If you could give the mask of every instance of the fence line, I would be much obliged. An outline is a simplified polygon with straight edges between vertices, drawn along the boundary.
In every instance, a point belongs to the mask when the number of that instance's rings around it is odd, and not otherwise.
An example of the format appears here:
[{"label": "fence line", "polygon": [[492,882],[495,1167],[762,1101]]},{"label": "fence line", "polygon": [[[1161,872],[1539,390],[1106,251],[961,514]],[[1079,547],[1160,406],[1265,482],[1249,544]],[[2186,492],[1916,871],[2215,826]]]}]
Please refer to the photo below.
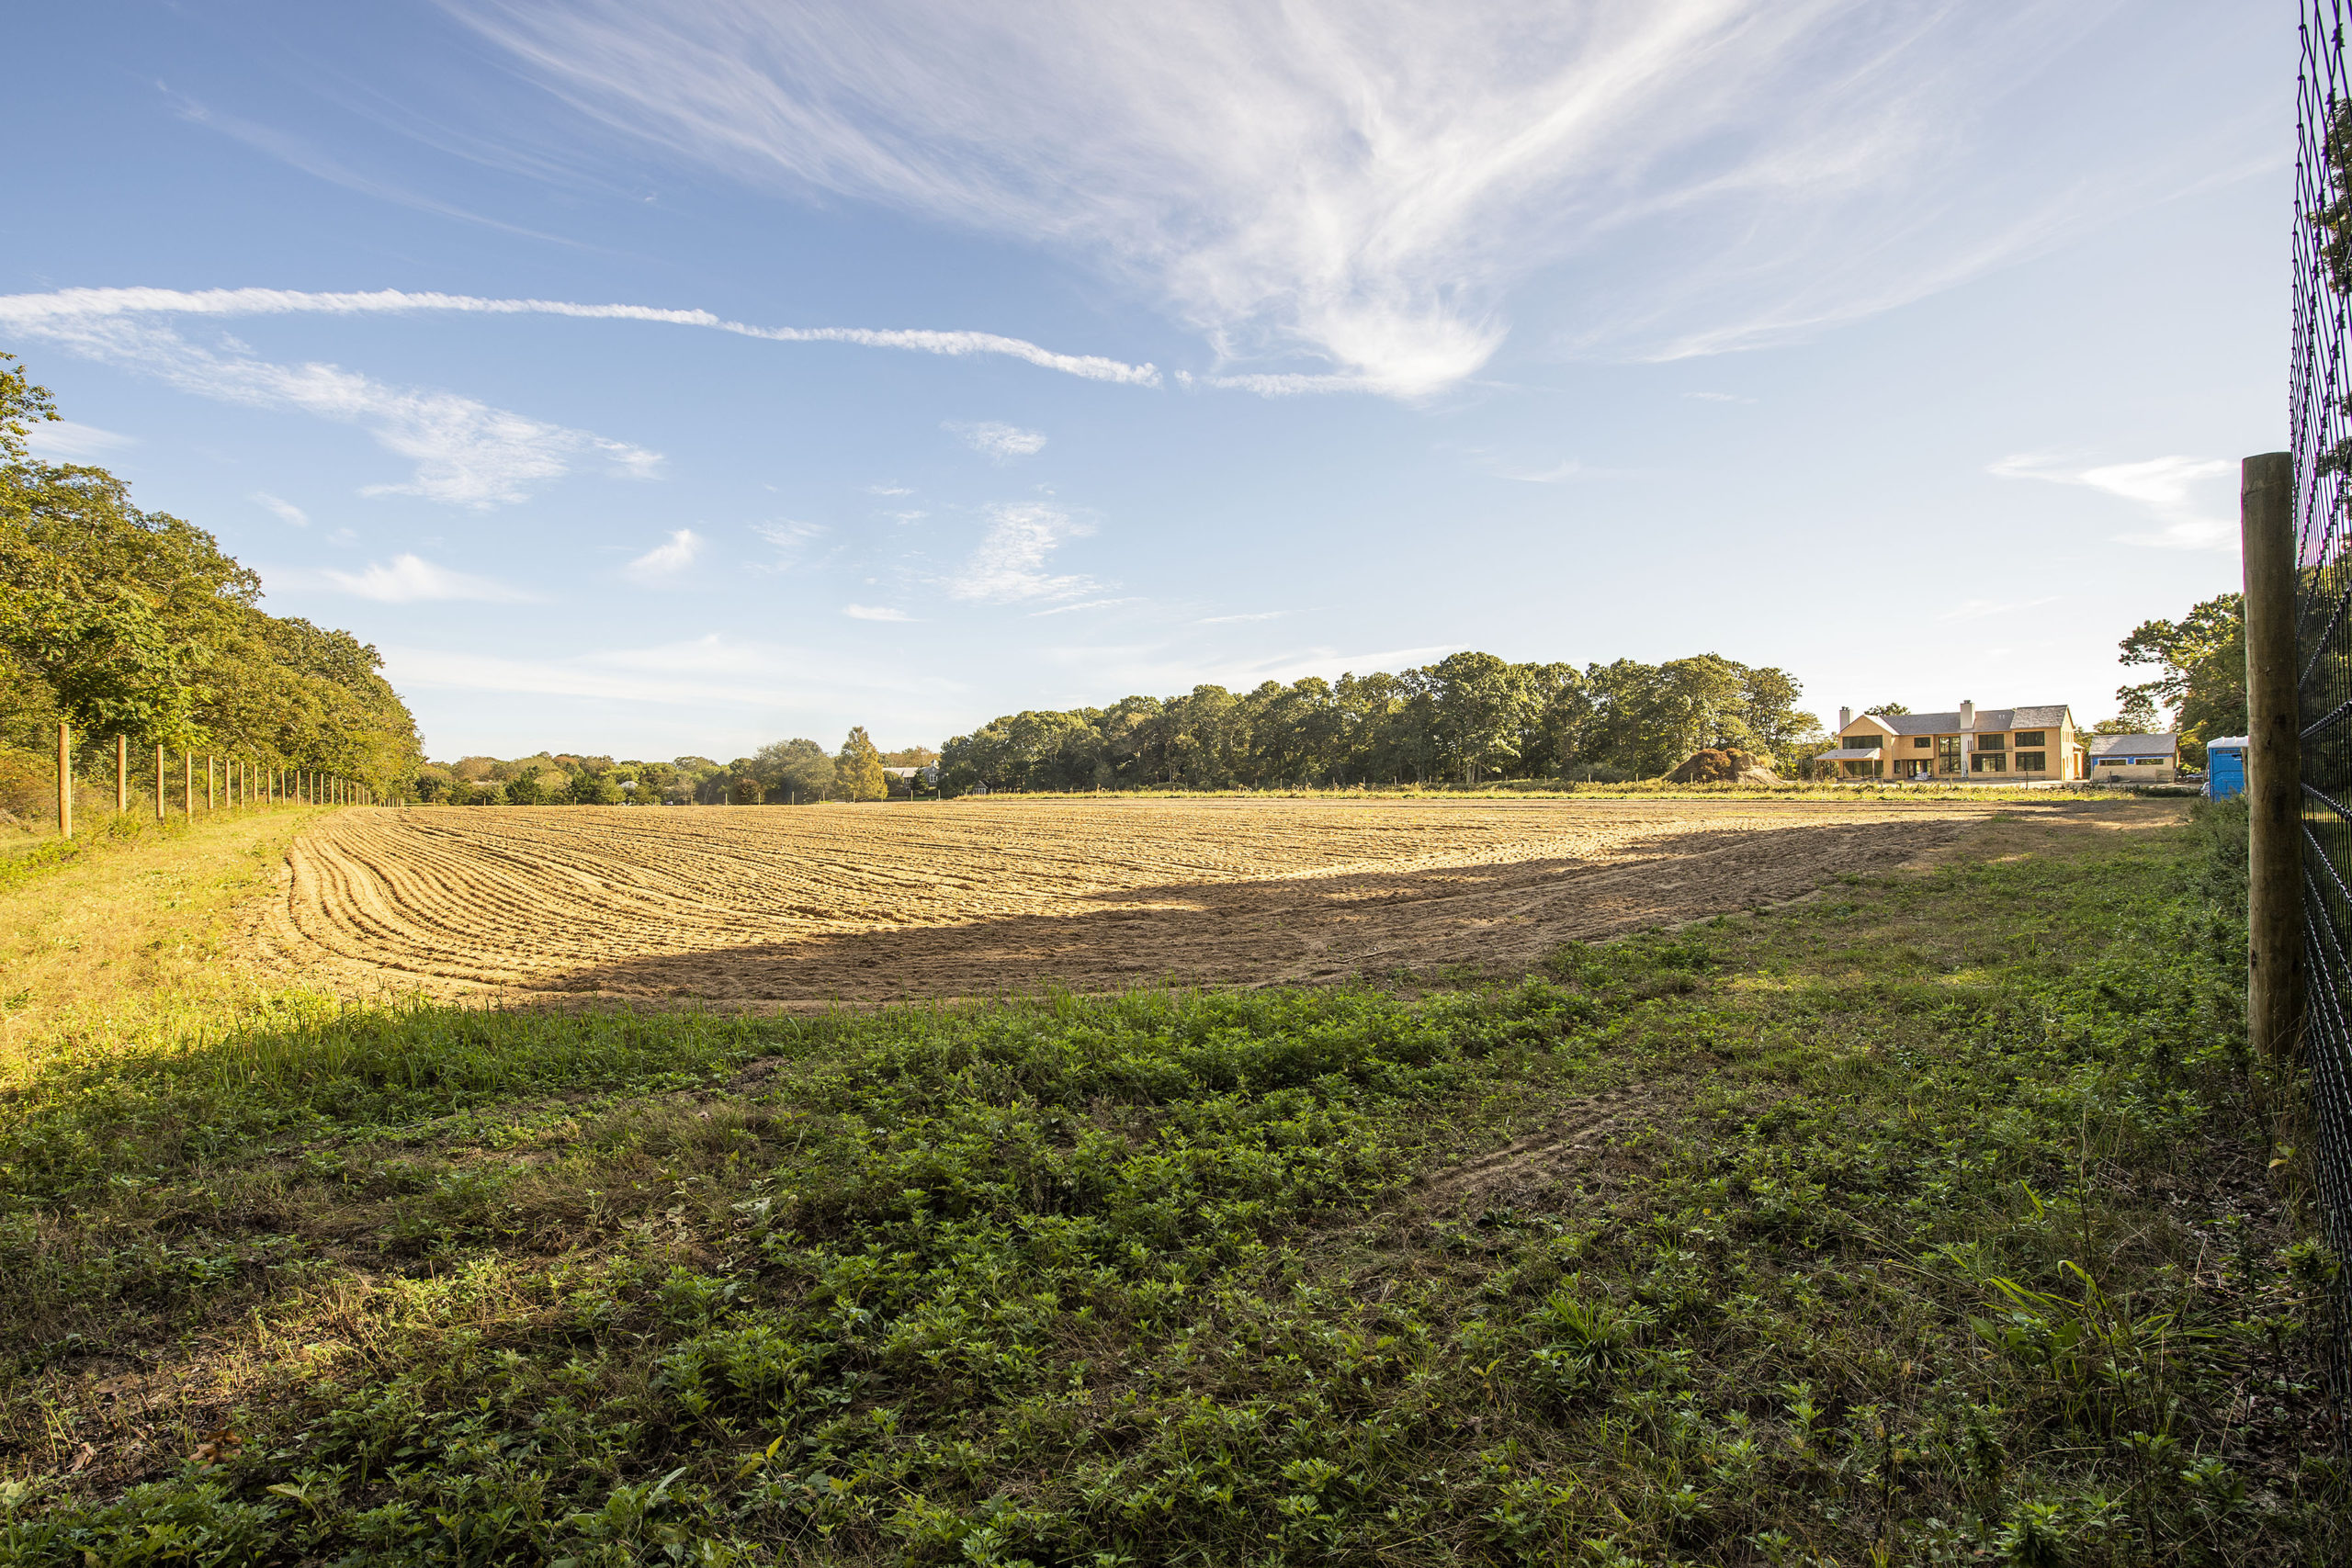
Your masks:
[{"label": "fence line", "polygon": [[[2324,1239],[2338,1259],[2352,1264],[2352,557],[2345,529],[2352,499],[2352,345],[2346,310],[2352,307],[2352,81],[2346,72],[2346,0],[2302,0],[2292,245],[2294,292],[2290,369],[2296,639],[2291,711],[2319,718],[2294,721],[2299,731],[2304,995],[2300,1064],[2307,1088],[2300,1107],[2309,1117],[2313,1176]],[[2331,1292],[2328,1380],[2340,1415],[2352,1393],[2352,1270],[2344,1270]]]}]

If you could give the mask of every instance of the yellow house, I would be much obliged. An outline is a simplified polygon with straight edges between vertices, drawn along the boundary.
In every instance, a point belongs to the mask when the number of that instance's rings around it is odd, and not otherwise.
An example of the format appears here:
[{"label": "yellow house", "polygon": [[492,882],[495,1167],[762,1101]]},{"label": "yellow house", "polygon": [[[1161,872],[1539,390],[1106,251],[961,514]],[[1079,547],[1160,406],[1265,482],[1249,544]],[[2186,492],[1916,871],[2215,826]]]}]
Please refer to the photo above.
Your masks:
[{"label": "yellow house", "polygon": [[1834,766],[1838,776],[1849,778],[1931,779],[1955,783],[2068,781],[2084,777],[2084,757],[2069,708],[2064,705],[1982,710],[1964,701],[1956,712],[1882,716],[1840,709],[1837,746],[1816,760]]}]

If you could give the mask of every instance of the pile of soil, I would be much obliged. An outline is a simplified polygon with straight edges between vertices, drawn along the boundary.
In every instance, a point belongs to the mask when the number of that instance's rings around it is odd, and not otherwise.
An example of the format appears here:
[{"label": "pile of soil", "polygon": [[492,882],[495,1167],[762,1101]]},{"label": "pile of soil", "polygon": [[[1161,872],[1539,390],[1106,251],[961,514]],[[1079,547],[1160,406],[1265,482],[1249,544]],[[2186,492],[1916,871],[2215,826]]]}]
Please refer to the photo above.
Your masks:
[{"label": "pile of soil", "polygon": [[1724,783],[1774,784],[1782,782],[1777,773],[1753,754],[1732,749],[1698,750],[1667,776],[1669,782],[1683,784]]}]

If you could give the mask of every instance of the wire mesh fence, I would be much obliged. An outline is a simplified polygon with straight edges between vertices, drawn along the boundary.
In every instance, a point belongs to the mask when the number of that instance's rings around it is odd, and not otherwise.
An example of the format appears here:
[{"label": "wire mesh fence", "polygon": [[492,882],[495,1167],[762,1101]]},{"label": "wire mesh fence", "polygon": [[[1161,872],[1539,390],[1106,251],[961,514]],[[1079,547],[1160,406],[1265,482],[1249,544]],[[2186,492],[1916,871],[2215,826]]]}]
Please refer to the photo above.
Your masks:
[{"label": "wire mesh fence", "polygon": [[[2352,357],[2347,351],[2347,309],[2352,307],[2352,80],[2346,80],[2346,0],[2303,0],[2299,82],[2290,417],[2296,487],[2298,699],[2302,726],[2305,942],[2309,1006],[2304,1044],[2315,1182],[2326,1240],[2339,1259],[2352,1259],[2352,553],[2346,536],[2352,496]],[[2352,1278],[2339,1273],[2334,1305],[2330,1381],[2340,1411],[2352,1392]]]}]

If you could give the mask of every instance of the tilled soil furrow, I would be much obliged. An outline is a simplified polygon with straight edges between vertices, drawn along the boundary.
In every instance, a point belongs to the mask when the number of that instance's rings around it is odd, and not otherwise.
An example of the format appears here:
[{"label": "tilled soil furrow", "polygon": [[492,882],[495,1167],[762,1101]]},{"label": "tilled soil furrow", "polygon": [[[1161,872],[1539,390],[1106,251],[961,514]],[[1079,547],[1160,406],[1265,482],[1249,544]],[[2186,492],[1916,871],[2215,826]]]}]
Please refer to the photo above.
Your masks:
[{"label": "tilled soil furrow", "polygon": [[354,810],[322,822],[294,845],[282,892],[255,933],[264,964],[346,991],[422,987],[433,992],[694,997],[790,1004],[922,995],[978,995],[1046,983],[1097,989],[1165,982],[1243,985],[1313,980],[1442,964],[1514,964],[1576,940],[1792,897],[1840,872],[1877,870],[1944,841],[1988,814],[1971,803],[1420,803],[1274,801],[1029,804],[1001,799],[942,805],[722,809],[540,808]]}]

